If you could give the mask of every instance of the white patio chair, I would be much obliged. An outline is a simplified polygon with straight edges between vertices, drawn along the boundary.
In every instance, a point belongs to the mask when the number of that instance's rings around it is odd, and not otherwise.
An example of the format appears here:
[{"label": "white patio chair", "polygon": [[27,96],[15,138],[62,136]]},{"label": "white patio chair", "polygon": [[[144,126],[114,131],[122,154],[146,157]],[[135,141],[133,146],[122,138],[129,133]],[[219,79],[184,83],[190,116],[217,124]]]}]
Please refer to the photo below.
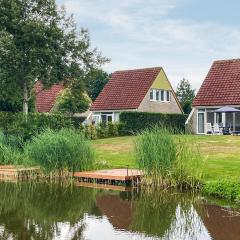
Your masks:
[{"label": "white patio chair", "polygon": [[207,123],[206,126],[206,134],[213,134],[213,130],[212,125],[211,123]]},{"label": "white patio chair", "polygon": [[218,123],[214,123],[213,128],[213,134],[220,135],[222,134],[222,130],[219,128],[219,124]]}]

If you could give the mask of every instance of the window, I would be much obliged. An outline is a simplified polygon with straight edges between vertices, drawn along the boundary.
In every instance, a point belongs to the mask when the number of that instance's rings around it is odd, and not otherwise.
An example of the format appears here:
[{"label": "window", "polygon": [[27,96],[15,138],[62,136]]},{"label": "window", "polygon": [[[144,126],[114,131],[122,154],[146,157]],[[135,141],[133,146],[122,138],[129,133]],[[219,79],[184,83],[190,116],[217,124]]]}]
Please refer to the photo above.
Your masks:
[{"label": "window", "polygon": [[164,90],[161,90],[161,101],[164,101]]},{"label": "window", "polygon": [[153,89],[151,89],[150,92],[150,100],[153,100]]},{"label": "window", "polygon": [[160,91],[158,90],[156,90],[156,101],[159,101],[160,99]]},{"label": "window", "polygon": [[170,100],[170,91],[168,90],[152,89],[150,91],[150,100],[153,101],[160,101],[164,102],[165,101],[169,102]]},{"label": "window", "polygon": [[168,101],[169,103],[170,99],[170,91],[166,91],[166,101]]},{"label": "window", "polygon": [[102,112],[101,115],[101,123],[106,124],[108,124],[108,122],[113,122],[114,118],[113,120],[113,113],[111,112]]}]

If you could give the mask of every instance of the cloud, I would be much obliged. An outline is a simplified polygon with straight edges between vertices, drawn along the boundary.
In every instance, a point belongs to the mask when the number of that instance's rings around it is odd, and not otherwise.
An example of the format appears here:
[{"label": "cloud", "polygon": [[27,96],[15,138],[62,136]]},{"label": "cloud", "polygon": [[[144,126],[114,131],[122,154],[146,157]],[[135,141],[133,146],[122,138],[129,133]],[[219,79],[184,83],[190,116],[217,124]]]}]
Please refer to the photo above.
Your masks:
[{"label": "cloud", "polygon": [[128,68],[154,66],[163,65],[175,87],[178,81],[183,77],[188,77],[195,87],[199,87],[210,67],[211,62],[215,59],[230,58],[237,57],[240,51],[240,30],[235,26],[230,26],[207,20],[203,21],[199,21],[177,17],[171,13],[187,0],[110,0],[61,0],[69,13],[74,13],[75,17],[79,26],[88,27],[92,36],[93,44],[95,44],[102,50],[103,54],[112,59],[112,62],[105,67],[109,71],[114,71],[120,68]]}]

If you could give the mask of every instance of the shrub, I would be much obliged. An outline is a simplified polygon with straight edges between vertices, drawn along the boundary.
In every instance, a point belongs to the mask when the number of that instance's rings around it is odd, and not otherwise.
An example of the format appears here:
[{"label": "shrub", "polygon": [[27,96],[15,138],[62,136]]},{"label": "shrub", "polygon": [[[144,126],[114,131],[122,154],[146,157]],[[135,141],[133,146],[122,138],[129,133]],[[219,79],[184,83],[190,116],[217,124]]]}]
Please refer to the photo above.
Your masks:
[{"label": "shrub", "polygon": [[183,132],[185,128],[185,123],[187,116],[188,115],[180,114],[167,114],[159,113],[137,112],[122,112],[120,115],[120,122],[123,124],[124,128],[124,133],[127,134],[134,134],[138,132],[158,124],[166,126],[167,128],[171,128],[180,131],[178,132]]},{"label": "shrub", "polygon": [[80,127],[81,123],[86,118],[78,117],[72,117],[61,114],[56,114],[34,113],[29,113],[26,122],[26,116],[22,113],[16,113],[0,112],[0,129],[8,135],[12,135],[19,136],[25,141],[30,139],[35,136],[39,133],[44,129],[49,128],[55,130],[59,130],[63,128]]},{"label": "shrub", "polygon": [[210,181],[206,182],[204,185],[202,190],[203,194],[216,197],[229,199],[230,200],[240,201],[240,182],[238,181],[223,179],[224,180]]},{"label": "shrub", "polygon": [[108,137],[108,126],[106,124],[102,123],[98,124],[95,126],[97,135],[97,138],[104,138]]},{"label": "shrub", "polygon": [[85,125],[83,130],[86,138],[88,139],[92,139],[91,140],[97,139],[98,136],[97,135],[96,127],[93,125]]},{"label": "shrub", "polygon": [[108,136],[111,137],[118,136],[119,135],[118,130],[118,124],[117,123],[113,123],[109,122],[107,128],[108,126]]},{"label": "shrub", "polygon": [[77,133],[70,129],[63,129],[59,131],[55,131],[48,129],[32,139],[32,141],[26,145],[25,150],[26,153],[29,158],[48,172],[58,171],[61,175],[65,169],[72,172],[85,170],[91,167],[93,163],[94,155],[89,142],[85,138],[84,133]]}]

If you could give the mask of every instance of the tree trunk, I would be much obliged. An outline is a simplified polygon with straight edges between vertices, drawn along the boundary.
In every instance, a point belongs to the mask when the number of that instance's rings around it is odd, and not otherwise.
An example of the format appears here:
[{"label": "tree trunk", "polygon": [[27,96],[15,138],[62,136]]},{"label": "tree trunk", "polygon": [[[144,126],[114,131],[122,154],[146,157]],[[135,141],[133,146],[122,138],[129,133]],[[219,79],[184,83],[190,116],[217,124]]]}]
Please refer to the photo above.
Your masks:
[{"label": "tree trunk", "polygon": [[28,115],[28,104],[29,100],[28,95],[28,91],[26,82],[25,81],[23,88],[23,113],[26,115]]}]

